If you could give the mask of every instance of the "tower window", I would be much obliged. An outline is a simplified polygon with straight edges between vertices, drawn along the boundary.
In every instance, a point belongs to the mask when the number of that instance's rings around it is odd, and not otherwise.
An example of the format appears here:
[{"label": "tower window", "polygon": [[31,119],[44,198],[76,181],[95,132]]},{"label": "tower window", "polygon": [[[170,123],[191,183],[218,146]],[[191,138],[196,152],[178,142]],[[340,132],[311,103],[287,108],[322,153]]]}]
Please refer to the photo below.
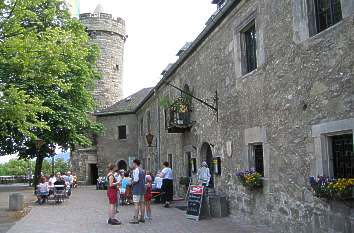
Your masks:
[{"label": "tower window", "polygon": [[312,0],[310,1],[314,1],[315,21],[317,33],[318,33],[328,28],[342,20],[342,16],[341,1],[339,0]]},{"label": "tower window", "polygon": [[118,138],[119,140],[126,139],[127,139],[127,128],[124,124],[123,126],[118,126]]},{"label": "tower window", "polygon": [[256,38],[257,40],[256,32],[255,21],[253,21],[244,29],[242,35],[243,47],[242,51],[243,57],[243,68],[244,74],[248,73],[256,69],[257,67],[257,45]]}]

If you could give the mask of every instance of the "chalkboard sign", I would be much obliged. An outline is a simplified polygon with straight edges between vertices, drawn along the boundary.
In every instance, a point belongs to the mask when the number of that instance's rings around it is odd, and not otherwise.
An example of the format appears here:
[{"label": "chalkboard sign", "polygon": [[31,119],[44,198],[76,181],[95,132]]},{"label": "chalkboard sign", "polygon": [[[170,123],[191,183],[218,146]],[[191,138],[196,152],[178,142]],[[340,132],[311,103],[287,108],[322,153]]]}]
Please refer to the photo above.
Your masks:
[{"label": "chalkboard sign", "polygon": [[188,219],[192,219],[198,221],[200,217],[200,214],[202,205],[204,189],[204,186],[202,186],[190,185],[189,190],[188,200],[187,205],[187,210],[186,215]]}]

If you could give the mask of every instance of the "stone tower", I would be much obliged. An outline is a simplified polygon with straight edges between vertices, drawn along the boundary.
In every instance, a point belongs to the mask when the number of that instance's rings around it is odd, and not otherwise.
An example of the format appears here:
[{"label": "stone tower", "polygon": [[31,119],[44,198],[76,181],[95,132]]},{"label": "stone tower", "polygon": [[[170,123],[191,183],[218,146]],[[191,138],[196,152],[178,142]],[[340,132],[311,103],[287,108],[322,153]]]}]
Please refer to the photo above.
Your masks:
[{"label": "stone tower", "polygon": [[124,46],[126,38],[125,29],[125,23],[123,19],[119,18],[113,18],[111,14],[104,13],[103,7],[99,4],[93,13],[88,13],[80,14],[80,21],[85,25],[93,43],[97,45],[100,49],[100,56],[97,62],[97,69],[101,72],[102,78],[97,83],[93,94],[96,101],[98,110],[102,109],[115,103],[121,99],[123,95],[123,64]]}]

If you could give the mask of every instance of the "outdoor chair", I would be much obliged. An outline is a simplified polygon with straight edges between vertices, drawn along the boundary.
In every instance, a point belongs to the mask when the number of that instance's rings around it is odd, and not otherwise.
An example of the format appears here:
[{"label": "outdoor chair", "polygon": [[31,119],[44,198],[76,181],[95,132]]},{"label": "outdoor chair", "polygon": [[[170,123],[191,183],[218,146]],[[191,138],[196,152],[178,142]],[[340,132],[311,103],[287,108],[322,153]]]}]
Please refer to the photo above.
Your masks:
[{"label": "outdoor chair", "polygon": [[66,194],[65,186],[63,185],[56,185],[54,188],[54,200],[55,200],[57,204],[59,204],[63,202],[64,202]]}]

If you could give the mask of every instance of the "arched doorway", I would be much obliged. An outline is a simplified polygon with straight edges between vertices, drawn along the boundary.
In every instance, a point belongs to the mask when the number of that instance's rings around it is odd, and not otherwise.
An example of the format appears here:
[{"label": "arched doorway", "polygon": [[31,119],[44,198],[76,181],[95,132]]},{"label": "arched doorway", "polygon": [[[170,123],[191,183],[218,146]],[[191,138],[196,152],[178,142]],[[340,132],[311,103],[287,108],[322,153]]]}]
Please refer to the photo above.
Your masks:
[{"label": "arched doorway", "polygon": [[206,162],[207,163],[210,170],[211,176],[210,183],[209,181],[209,186],[210,188],[214,188],[214,178],[213,169],[214,171],[213,162],[213,156],[210,144],[208,143],[203,143],[202,147],[201,148],[201,160]]},{"label": "arched doorway", "polygon": [[127,164],[124,160],[120,160],[117,165],[118,169],[119,170],[123,170],[127,171]]}]

